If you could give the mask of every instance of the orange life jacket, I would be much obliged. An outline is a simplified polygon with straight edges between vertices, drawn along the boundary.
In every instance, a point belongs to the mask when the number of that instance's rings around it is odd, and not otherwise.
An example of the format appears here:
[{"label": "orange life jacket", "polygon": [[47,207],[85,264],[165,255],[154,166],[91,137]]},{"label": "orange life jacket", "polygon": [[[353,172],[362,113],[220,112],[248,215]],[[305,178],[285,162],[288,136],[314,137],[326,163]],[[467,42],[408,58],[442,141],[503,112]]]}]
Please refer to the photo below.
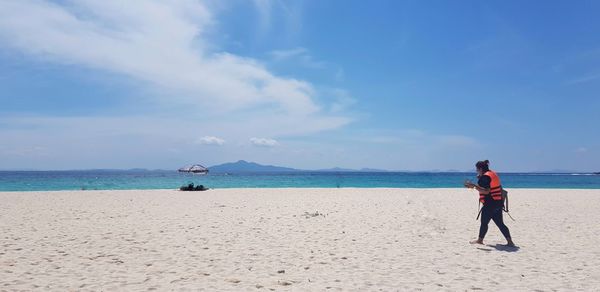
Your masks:
[{"label": "orange life jacket", "polygon": [[[490,176],[491,180],[490,187],[490,191],[489,195],[491,196],[493,200],[497,201],[501,201],[503,199],[502,196],[502,188],[500,180],[497,174],[491,170],[484,173],[484,175]],[[484,204],[486,194],[484,194],[480,193],[480,202]]]}]

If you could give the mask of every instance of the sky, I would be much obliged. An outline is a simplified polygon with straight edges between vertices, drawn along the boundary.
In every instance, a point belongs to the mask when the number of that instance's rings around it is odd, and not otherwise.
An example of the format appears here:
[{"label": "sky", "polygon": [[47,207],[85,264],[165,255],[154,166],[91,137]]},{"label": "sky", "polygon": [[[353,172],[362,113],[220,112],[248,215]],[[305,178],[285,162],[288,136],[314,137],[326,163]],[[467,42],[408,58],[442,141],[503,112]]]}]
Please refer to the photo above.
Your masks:
[{"label": "sky", "polygon": [[0,169],[39,169],[44,170],[118,168],[174,169],[193,162],[208,166],[240,160],[305,169],[339,167],[396,170],[471,170],[476,161],[490,159],[492,168],[501,171],[600,171],[600,12],[599,1],[353,1],[331,0],[180,1],[0,0]]}]

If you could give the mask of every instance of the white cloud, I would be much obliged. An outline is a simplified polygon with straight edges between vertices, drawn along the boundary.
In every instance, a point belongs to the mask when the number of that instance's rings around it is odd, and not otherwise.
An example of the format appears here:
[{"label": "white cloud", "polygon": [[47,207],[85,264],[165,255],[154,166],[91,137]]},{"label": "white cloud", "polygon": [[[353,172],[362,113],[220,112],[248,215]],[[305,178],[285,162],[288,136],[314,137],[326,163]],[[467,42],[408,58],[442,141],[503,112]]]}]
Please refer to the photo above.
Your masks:
[{"label": "white cloud", "polygon": [[589,150],[585,147],[579,147],[574,150],[577,153],[584,154],[582,153],[587,153],[588,151]]},{"label": "white cloud", "polygon": [[[48,1],[0,1],[0,46],[9,46],[42,60],[103,70],[141,80],[156,89],[155,102],[171,105],[175,103],[224,113],[232,111],[265,107],[300,120],[330,119],[321,110],[322,106],[315,102],[315,91],[310,83],[301,80],[279,77],[270,72],[258,60],[217,51],[205,32],[215,30],[215,17],[204,3],[193,1],[141,2],[103,1],[69,1],[64,6]],[[266,1],[257,1],[257,5],[269,6]]]},{"label": "white cloud", "polygon": [[216,145],[221,146],[225,144],[225,140],[214,136],[204,136],[197,139],[196,143],[204,145]]},{"label": "white cloud", "polygon": [[[35,115],[39,112],[0,115],[0,141],[6,141],[0,148],[0,159],[5,167],[61,168],[104,167],[151,167],[176,166],[189,162],[190,153],[197,153],[197,143],[210,143],[217,146],[226,136],[228,145],[248,144],[248,137],[278,137],[301,136],[340,128],[353,121],[342,112],[331,112],[332,105],[322,100],[323,93],[309,82],[273,74],[262,61],[219,50],[210,36],[220,33],[218,23],[226,22],[203,2],[189,0],[175,1],[83,1],[3,0],[0,4],[0,50],[18,52],[19,57],[29,57],[34,65],[48,63],[64,65],[65,70],[80,67],[111,74],[132,82],[145,98],[122,102],[120,108],[111,108],[111,114],[105,117],[101,111],[89,116],[54,116]],[[231,154],[218,147],[205,147],[201,159],[214,163],[226,161]],[[196,137],[189,133],[219,133],[219,137]],[[278,141],[267,139],[261,141],[263,146],[278,145]],[[275,5],[277,9],[287,8],[276,2],[264,6]],[[299,15],[299,9],[291,7],[289,13]],[[131,104],[142,105],[134,110],[126,107]],[[42,141],[39,148],[26,148]],[[17,156],[23,148],[26,156]],[[42,97],[51,99],[52,95]]]},{"label": "white cloud", "polygon": [[273,139],[263,138],[258,138],[254,137],[250,139],[251,143],[256,146],[269,147],[273,147],[281,145],[279,143],[279,142]]}]

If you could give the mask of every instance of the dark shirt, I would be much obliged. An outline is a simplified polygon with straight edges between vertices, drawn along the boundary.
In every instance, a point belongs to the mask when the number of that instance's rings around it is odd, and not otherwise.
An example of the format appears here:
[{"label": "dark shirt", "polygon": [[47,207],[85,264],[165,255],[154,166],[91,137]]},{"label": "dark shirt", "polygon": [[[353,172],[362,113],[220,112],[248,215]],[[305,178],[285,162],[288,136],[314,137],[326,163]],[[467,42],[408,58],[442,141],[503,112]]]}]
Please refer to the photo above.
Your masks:
[{"label": "dark shirt", "polygon": [[483,188],[490,188],[491,184],[491,177],[487,175],[482,175],[478,180],[478,185]]},{"label": "dark shirt", "polygon": [[[482,175],[478,180],[478,184],[480,187],[490,189],[491,185],[491,177],[487,175]],[[484,196],[484,205],[486,206],[490,206],[501,205],[501,201],[497,201],[492,199],[491,194],[490,196],[489,194]]]}]

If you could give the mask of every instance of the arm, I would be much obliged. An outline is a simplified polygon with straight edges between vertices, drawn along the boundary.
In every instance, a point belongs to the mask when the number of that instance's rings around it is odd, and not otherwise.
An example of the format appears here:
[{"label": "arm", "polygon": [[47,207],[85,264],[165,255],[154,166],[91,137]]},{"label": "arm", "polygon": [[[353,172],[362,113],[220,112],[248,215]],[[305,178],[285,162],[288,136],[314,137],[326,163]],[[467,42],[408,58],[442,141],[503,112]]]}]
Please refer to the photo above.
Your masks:
[{"label": "arm", "polygon": [[475,184],[471,182],[467,182],[465,183],[465,187],[470,188],[474,188],[478,190],[481,194],[489,194],[490,190],[491,177],[490,179],[489,176],[484,176],[479,180],[479,184]]},{"label": "arm", "polygon": [[482,194],[489,194],[490,190],[490,188],[486,188],[478,185],[472,184],[474,186],[472,187],[476,189]]}]

